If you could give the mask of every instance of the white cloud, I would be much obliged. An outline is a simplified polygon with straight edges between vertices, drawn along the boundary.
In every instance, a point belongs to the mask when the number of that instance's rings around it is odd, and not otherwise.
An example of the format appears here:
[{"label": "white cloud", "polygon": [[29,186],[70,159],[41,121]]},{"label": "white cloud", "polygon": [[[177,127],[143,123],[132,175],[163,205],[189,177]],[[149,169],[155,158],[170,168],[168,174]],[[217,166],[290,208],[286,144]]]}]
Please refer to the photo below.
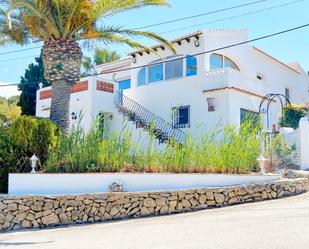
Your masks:
[{"label": "white cloud", "polygon": [[20,94],[20,90],[19,92],[18,89],[16,85],[12,86],[1,86],[2,85],[8,85],[12,83],[10,83],[0,82],[0,95],[2,97],[8,98],[12,96],[18,95]]}]

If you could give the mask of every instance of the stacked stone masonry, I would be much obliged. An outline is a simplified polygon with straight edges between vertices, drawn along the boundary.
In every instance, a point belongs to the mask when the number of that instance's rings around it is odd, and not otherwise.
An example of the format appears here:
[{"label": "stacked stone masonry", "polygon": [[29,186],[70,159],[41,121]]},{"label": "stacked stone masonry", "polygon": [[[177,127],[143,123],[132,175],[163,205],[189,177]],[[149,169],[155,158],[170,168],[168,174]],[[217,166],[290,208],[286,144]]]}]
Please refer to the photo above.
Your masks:
[{"label": "stacked stone masonry", "polygon": [[203,188],[187,190],[128,193],[105,193],[78,195],[48,196],[18,195],[0,195],[0,229],[2,232],[7,230],[31,228],[40,228],[61,225],[98,222],[154,215],[161,215],[184,212],[202,209],[227,206],[236,204],[280,198],[280,197],[296,195],[306,191],[308,184],[308,179],[302,179],[284,180],[274,182],[218,188]]}]

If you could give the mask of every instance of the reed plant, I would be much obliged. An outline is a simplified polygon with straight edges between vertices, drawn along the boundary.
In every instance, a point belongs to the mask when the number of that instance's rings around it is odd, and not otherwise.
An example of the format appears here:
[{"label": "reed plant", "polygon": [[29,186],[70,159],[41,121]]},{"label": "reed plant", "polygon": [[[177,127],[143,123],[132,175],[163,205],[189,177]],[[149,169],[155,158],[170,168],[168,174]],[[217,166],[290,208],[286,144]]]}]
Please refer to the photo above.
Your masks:
[{"label": "reed plant", "polygon": [[256,159],[259,157],[263,136],[260,125],[257,125],[253,119],[247,118],[239,127],[232,124],[227,124],[206,133],[202,133],[196,137],[188,135],[182,145],[171,139],[168,143],[159,146],[151,127],[146,136],[142,131],[136,140],[133,136],[133,132],[129,127],[128,123],[124,122],[120,130],[112,132],[106,126],[102,128],[97,120],[93,125],[90,131],[85,132],[78,126],[72,130],[72,132],[61,139],[59,149],[50,151],[45,168],[46,172],[160,172],[183,173],[246,173],[254,171],[256,164]]}]

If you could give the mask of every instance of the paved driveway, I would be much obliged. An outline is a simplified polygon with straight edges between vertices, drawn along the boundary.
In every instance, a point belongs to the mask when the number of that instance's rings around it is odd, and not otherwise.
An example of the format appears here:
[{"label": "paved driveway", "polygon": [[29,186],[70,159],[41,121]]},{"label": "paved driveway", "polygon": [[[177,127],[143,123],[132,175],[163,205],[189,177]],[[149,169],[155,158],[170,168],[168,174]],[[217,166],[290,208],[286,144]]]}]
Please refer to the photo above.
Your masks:
[{"label": "paved driveway", "polygon": [[207,210],[191,213],[167,216],[88,225],[74,226],[70,227],[36,231],[14,232],[0,235],[0,247],[11,249],[37,249],[91,249],[95,248],[110,249],[184,249],[198,248],[203,249],[296,249],[309,249],[309,192],[302,195],[278,200],[262,202],[217,209]]}]

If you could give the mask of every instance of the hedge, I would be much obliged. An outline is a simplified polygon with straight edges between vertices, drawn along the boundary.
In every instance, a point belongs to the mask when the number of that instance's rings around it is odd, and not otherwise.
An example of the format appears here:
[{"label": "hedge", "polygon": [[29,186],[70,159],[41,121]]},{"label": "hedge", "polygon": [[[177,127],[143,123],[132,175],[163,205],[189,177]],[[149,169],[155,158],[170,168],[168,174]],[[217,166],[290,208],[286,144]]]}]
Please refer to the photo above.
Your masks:
[{"label": "hedge", "polygon": [[[40,163],[43,165],[47,159],[47,155],[49,150],[57,149],[59,145],[61,133],[59,128],[49,120],[30,116],[21,116],[9,126],[4,126],[0,124],[0,192],[7,192],[7,179],[8,173],[18,171],[18,162],[22,157],[26,160],[35,153],[40,160]],[[29,171],[29,168],[25,169]]]}]

